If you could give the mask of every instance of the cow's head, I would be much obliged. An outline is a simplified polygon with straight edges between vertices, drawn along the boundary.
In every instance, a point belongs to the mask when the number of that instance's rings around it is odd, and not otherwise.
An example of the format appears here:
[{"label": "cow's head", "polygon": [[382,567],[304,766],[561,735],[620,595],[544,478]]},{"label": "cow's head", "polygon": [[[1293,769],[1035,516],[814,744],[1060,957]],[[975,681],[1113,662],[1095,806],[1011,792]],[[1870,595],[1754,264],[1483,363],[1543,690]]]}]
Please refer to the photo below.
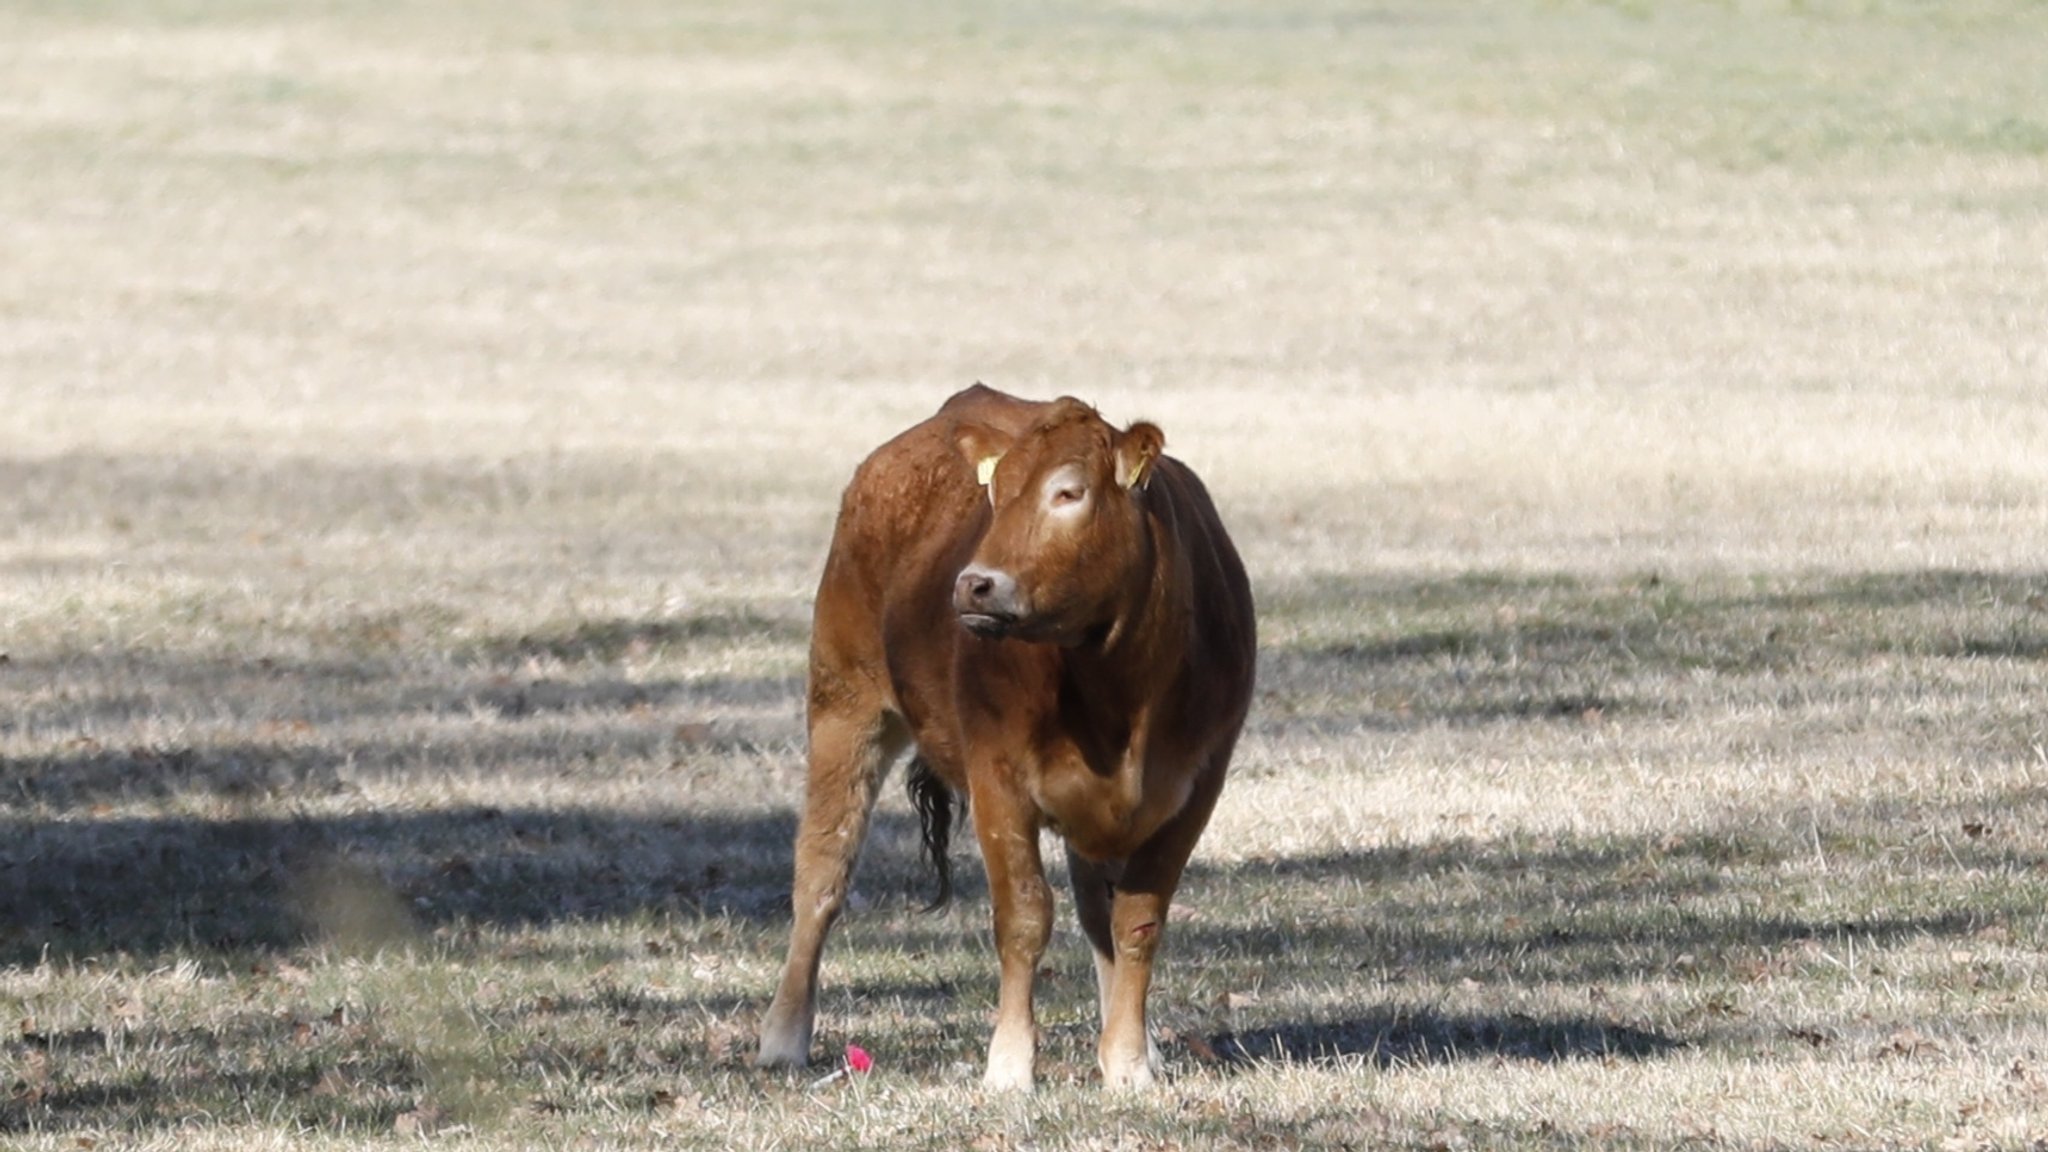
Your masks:
[{"label": "cow's head", "polygon": [[1077,644],[1114,619],[1123,595],[1152,557],[1141,497],[1164,443],[1163,433],[1151,423],[1138,423],[1120,432],[1078,399],[1062,398],[1047,415],[1014,439],[979,425],[965,425],[958,434],[961,451],[983,484],[993,512],[988,529],[954,585],[953,604],[962,624],[978,635]]}]

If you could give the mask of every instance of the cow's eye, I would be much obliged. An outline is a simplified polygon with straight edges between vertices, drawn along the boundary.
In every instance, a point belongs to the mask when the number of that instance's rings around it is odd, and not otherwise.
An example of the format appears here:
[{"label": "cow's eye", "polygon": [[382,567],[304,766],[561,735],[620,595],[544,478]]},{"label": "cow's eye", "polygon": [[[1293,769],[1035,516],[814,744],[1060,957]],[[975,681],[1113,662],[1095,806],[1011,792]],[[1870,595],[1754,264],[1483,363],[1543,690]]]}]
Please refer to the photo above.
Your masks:
[{"label": "cow's eye", "polygon": [[1076,504],[1085,498],[1086,492],[1085,487],[1077,485],[1070,485],[1057,488],[1052,494],[1051,503],[1054,507],[1061,507]]}]

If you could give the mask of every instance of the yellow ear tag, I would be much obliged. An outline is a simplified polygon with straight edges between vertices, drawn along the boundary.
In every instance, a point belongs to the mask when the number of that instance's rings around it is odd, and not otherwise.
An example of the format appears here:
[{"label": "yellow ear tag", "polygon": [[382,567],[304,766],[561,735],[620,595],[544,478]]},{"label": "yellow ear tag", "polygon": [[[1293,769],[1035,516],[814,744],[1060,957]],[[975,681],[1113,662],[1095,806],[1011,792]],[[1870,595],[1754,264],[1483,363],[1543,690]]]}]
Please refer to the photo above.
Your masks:
[{"label": "yellow ear tag", "polygon": [[1000,456],[991,456],[981,459],[977,465],[977,482],[984,487],[990,484]]}]

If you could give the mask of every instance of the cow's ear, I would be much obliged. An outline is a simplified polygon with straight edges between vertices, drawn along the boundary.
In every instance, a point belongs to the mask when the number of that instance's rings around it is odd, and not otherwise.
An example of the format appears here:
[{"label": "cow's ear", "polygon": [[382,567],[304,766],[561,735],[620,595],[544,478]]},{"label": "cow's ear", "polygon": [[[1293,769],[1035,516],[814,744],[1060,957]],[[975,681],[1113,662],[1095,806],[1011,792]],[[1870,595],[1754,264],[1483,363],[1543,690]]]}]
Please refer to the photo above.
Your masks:
[{"label": "cow's ear", "polygon": [[996,465],[1009,445],[1010,439],[995,430],[980,424],[966,423],[959,426],[956,435],[957,444],[964,459],[974,468],[977,482],[983,486],[989,485]]},{"label": "cow's ear", "polygon": [[1143,488],[1150,476],[1153,464],[1164,448],[1164,433],[1156,426],[1146,421],[1131,426],[1118,437],[1115,450],[1118,482],[1133,491]]}]

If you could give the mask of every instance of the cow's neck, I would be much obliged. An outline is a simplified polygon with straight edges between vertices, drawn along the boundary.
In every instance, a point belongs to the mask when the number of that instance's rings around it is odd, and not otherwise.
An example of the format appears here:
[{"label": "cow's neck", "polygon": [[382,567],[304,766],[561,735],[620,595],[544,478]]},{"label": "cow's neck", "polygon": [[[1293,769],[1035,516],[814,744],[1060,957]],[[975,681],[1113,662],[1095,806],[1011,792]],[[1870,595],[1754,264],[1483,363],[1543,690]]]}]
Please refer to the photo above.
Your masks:
[{"label": "cow's neck", "polygon": [[1149,555],[1137,570],[1144,575],[1133,582],[1111,620],[1096,637],[1067,651],[1063,675],[1098,734],[1120,747],[1141,738],[1149,720],[1179,679],[1188,653],[1188,573],[1170,569],[1179,555],[1170,518],[1154,513],[1146,515]]}]

